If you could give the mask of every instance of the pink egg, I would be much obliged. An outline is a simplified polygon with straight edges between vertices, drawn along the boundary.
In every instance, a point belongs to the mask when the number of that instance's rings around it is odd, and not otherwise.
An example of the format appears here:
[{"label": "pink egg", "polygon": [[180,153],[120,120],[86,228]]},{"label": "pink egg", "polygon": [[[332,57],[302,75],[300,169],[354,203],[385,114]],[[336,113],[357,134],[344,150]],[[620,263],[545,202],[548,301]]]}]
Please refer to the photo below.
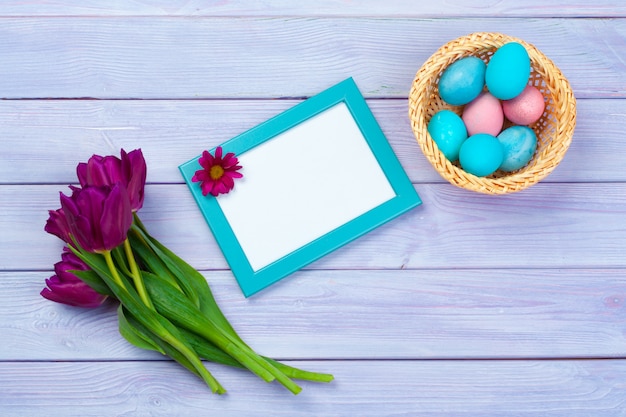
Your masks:
[{"label": "pink egg", "polygon": [[534,123],[539,120],[543,113],[545,108],[545,102],[542,93],[535,87],[529,84],[518,96],[510,100],[506,100],[502,102],[503,112],[507,119],[516,124],[521,125],[528,125]]},{"label": "pink egg", "polygon": [[504,116],[502,106],[500,101],[488,92],[483,92],[474,100],[465,106],[462,117],[467,129],[468,136],[480,133],[486,133],[496,137],[501,131],[503,126]]}]

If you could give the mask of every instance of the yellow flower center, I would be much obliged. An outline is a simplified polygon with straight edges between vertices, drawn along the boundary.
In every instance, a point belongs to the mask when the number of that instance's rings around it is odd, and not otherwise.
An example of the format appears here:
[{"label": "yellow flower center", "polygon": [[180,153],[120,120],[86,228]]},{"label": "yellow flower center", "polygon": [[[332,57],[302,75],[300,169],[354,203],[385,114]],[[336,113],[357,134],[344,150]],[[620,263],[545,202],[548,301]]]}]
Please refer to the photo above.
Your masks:
[{"label": "yellow flower center", "polygon": [[209,177],[210,175],[211,179],[216,180],[220,179],[223,175],[224,173],[224,169],[219,165],[215,165],[210,168],[209,173]]}]

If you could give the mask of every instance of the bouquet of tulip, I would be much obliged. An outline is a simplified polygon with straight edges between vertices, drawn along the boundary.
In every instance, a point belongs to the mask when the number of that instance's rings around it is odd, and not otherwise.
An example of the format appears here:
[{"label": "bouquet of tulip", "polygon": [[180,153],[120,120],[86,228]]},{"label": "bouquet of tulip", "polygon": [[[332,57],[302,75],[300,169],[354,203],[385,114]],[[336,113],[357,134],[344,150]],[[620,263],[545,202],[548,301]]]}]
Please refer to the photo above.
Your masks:
[{"label": "bouquet of tulip", "polygon": [[[237,334],[218,306],[205,278],[196,270],[151,236],[136,213],[143,205],[147,167],[140,149],[127,153],[121,150],[121,157],[93,155],[86,163],[78,163],[77,172],[80,187],[70,186],[71,196],[60,195],[61,208],[50,211],[45,230],[66,242],[61,261],[55,265],[55,275],[48,279],[41,295],[50,300],[80,307],[98,307],[109,296],[119,301],[118,311],[119,331],[124,338],[137,347],[154,350],[170,357],[200,377],[216,393],[225,393],[224,389],[203,364],[204,360],[247,369],[267,382],[276,380],[296,395],[301,389],[292,379],[299,379],[320,382],[331,382],[332,375],[301,370],[257,354]],[[230,191],[234,184],[233,179],[241,177],[236,157],[231,153],[224,155],[218,147],[214,156],[205,151],[199,161],[200,167],[193,180],[200,182],[204,194],[218,195]]]}]

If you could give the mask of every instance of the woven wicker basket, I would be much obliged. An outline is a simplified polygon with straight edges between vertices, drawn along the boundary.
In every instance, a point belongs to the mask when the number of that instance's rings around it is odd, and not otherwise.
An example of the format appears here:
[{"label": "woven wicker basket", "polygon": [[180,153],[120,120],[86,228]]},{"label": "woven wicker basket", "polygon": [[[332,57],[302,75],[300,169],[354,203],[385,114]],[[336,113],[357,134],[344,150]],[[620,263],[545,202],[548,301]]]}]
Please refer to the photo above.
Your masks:
[{"label": "woven wicker basket", "polygon": [[[416,74],[409,96],[409,116],[415,136],[425,156],[442,177],[452,184],[465,189],[488,194],[504,194],[520,191],[536,183],[546,177],[561,161],[571,142],[576,122],[576,101],[568,81],[554,63],[533,46],[519,39],[497,33],[478,32],[462,37],[445,44],[428,59]],[[457,163],[451,164],[439,150],[427,131],[428,124],[432,116],[441,109],[449,109],[461,115],[463,106],[450,106],[440,98],[438,90],[439,79],[444,70],[453,62],[466,56],[476,56],[487,63],[496,49],[508,42],[518,42],[526,48],[531,61],[531,72],[529,82],[539,89],[545,98],[546,108],[541,118],[530,127],[534,129],[538,140],[537,149],[531,161],[520,170],[510,173],[498,171],[487,177],[478,177],[463,171]]]}]

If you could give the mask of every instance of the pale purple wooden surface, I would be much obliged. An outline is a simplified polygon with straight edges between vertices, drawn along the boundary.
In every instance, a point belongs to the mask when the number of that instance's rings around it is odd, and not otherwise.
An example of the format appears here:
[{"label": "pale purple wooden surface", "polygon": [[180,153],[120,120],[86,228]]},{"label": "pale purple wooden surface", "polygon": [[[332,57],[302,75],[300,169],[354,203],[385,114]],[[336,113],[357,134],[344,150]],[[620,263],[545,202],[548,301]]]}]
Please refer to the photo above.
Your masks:
[{"label": "pale purple wooden surface", "polygon": [[[619,2],[545,1],[338,1],[299,2],[283,1],[67,1],[0,2],[0,274],[0,416],[205,416],[626,416],[626,140],[626,70],[622,53],[626,40],[626,7]],[[178,164],[234,136],[350,75],[355,79],[425,204],[248,299],[244,298],[177,170]],[[119,336],[113,303],[89,312],[48,302],[38,295],[61,251],[61,242],[43,232],[48,209],[58,208],[58,193],[75,180],[74,165],[94,153],[114,153],[142,147],[149,166],[146,204],[139,214],[156,236],[204,273],[222,307],[242,336],[260,353],[336,375],[331,385],[306,384],[298,397],[241,371],[211,366],[230,393],[224,397],[213,396],[201,382],[160,355],[135,349]],[[420,153],[407,118],[407,95],[416,70],[438,46],[460,35],[481,30],[504,32],[531,42],[552,58],[571,82],[579,105],[574,141],[562,164],[542,183],[515,195],[492,197],[461,190],[442,180]]]}]

